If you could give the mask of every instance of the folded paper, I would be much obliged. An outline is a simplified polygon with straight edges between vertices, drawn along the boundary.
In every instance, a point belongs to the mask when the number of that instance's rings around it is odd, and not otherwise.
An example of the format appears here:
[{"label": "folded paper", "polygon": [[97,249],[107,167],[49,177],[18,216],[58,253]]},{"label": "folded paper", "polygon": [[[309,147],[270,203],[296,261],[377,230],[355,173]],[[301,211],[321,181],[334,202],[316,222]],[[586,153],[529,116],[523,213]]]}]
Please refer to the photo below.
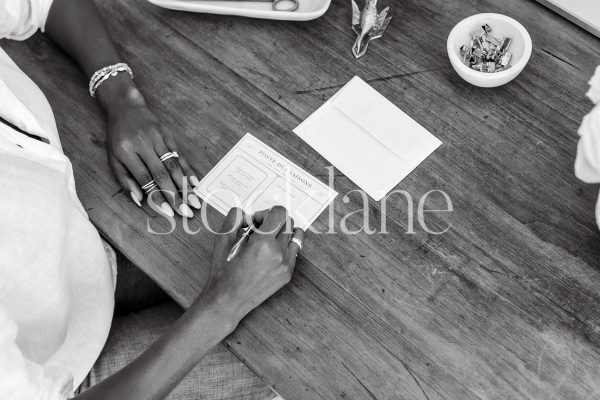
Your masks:
[{"label": "folded paper", "polygon": [[296,128],[295,133],[374,199],[378,201],[392,189],[435,150],[442,142],[365,82],[358,77],[354,77],[330,99]]}]

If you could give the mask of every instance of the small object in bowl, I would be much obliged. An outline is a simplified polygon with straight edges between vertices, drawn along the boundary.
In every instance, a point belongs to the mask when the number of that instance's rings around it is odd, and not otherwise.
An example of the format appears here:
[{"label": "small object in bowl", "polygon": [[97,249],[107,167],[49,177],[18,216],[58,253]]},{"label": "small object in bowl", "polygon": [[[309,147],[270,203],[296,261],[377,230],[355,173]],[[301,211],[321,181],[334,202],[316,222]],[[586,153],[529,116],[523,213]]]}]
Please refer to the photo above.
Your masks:
[{"label": "small object in bowl", "polygon": [[508,50],[512,41],[511,37],[499,39],[492,35],[493,30],[488,24],[482,25],[482,31],[473,33],[472,38],[469,44],[460,47],[460,53],[465,64],[472,69],[477,71],[491,73],[499,72],[510,68],[510,62],[512,55]]},{"label": "small object in bowl", "polygon": [[[447,44],[447,49],[449,60],[453,68],[462,79],[476,86],[489,88],[503,85],[513,80],[523,71],[531,56],[533,43],[529,34],[523,25],[514,19],[505,15],[490,13],[483,13],[470,16],[462,20],[454,26],[448,37]],[[487,23],[492,30],[487,33],[487,41],[499,51],[495,57],[500,57],[501,51],[500,47],[505,38],[511,38],[504,45],[504,63],[506,67],[502,67],[502,57],[499,64],[495,63],[495,73],[480,72],[481,65],[476,69],[471,68],[465,61],[465,54],[470,53],[482,29]],[[477,51],[466,57],[467,61],[474,65],[483,63],[484,50],[479,48],[477,43]],[[477,32],[474,39],[473,32]],[[476,59],[481,56],[481,60]]]}]

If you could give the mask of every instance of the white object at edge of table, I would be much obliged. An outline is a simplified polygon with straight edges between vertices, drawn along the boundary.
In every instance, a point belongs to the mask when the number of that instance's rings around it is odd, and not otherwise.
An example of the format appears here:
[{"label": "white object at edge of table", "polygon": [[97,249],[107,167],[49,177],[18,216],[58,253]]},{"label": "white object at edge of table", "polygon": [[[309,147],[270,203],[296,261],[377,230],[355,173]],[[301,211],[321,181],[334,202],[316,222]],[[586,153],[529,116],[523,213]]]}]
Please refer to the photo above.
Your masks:
[{"label": "white object at edge of table", "polygon": [[231,15],[266,19],[296,21],[306,21],[318,18],[324,14],[329,7],[331,0],[299,0],[299,8],[294,11],[273,11],[271,2],[254,2],[232,1],[204,0],[147,0],[151,3],[157,6],[170,9],[183,11],[227,15]]}]

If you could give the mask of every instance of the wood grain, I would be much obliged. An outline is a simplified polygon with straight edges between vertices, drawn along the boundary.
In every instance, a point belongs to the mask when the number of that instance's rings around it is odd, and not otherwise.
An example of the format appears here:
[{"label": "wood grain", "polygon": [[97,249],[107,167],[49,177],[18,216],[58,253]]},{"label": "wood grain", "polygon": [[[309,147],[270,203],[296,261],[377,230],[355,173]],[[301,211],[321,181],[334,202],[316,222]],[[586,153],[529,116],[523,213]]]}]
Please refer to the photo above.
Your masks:
[{"label": "wood grain", "polygon": [[[160,9],[140,0],[97,2],[124,57],[134,68],[137,80],[166,129],[176,130],[179,143],[201,176],[209,171],[247,130],[325,181],[328,163],[290,131],[356,74],[364,79],[445,143],[398,186],[417,199],[434,188],[449,193],[455,212],[427,217],[432,229],[452,227],[445,235],[429,235],[416,225],[415,234],[407,234],[406,200],[398,194],[388,199],[388,235],[309,234],[292,283],[251,314],[225,343],[232,351],[287,399],[592,399],[600,395],[597,376],[600,371],[600,237],[592,215],[599,187],[580,183],[573,174],[578,125],[591,106],[583,95],[600,54],[600,40],[532,1],[389,1],[394,18],[384,38],[372,43],[366,56],[356,61],[350,51],[354,38],[349,26],[351,7],[346,1],[334,1],[326,15],[312,22],[294,23],[183,13]],[[86,80],[70,61],[40,34],[25,43],[1,42],[9,54],[39,84],[53,106],[66,152],[74,165],[79,194],[93,222],[108,239],[184,305],[189,305],[206,281],[213,237],[204,228],[196,235],[185,235],[180,222],[172,235],[149,235],[146,223],[157,229],[165,225],[135,207],[114,181],[106,162],[104,130],[100,109],[86,94]],[[504,87],[486,91],[461,81],[448,63],[445,41],[452,26],[466,16],[487,10],[516,17],[530,32],[535,47],[529,64],[517,79]],[[358,194],[343,195],[357,187],[341,174],[336,174],[335,220],[364,206]],[[371,227],[381,224],[380,203],[368,200]],[[313,225],[320,231],[328,230],[326,213]],[[348,226],[359,228],[363,215],[348,219]],[[216,211],[208,217],[215,227],[222,218]]]}]

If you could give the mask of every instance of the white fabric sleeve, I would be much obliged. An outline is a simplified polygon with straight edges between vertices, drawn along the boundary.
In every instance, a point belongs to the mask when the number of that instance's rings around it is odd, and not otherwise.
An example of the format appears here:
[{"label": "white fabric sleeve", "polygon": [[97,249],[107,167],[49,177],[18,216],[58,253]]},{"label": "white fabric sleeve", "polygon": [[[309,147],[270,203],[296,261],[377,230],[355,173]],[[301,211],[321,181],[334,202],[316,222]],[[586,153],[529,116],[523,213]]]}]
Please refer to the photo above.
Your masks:
[{"label": "white fabric sleeve", "polygon": [[69,372],[57,367],[38,365],[26,359],[15,342],[17,334],[17,324],[9,318],[4,308],[0,306],[0,400],[64,400],[73,396],[73,377]]},{"label": "white fabric sleeve", "polygon": [[[590,88],[587,95],[596,105],[589,114],[585,116],[578,131],[580,138],[577,149],[577,154],[575,162],[575,175],[581,180],[587,183],[600,183],[600,65],[596,70],[595,74],[589,82]],[[599,228],[600,226],[600,196],[596,205],[596,221]]]},{"label": "white fabric sleeve", "polygon": [[17,40],[24,40],[33,35],[39,29],[44,32],[47,19],[53,0],[0,0],[0,39],[5,38]]},{"label": "white fabric sleeve", "polygon": [[595,104],[600,104],[600,66],[597,66],[595,72],[594,76],[589,81],[590,88],[586,94],[587,97]]}]

